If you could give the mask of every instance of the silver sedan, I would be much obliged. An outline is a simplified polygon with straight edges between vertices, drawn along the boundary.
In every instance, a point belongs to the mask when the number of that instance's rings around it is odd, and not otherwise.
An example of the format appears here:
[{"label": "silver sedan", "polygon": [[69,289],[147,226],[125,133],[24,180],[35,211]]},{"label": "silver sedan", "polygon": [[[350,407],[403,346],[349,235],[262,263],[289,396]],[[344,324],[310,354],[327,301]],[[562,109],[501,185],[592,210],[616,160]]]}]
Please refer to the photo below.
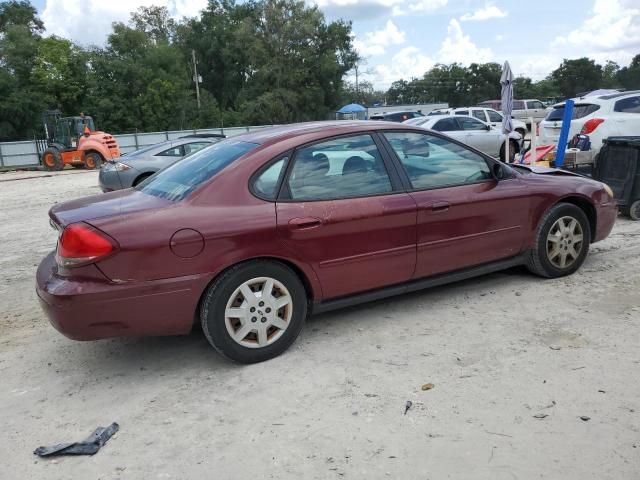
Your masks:
[{"label": "silver sedan", "polygon": [[140,149],[121,157],[115,158],[104,163],[99,174],[99,185],[103,192],[118,190],[135,186],[158,171],[193,153],[224,139],[224,135],[193,135],[160,143]]}]

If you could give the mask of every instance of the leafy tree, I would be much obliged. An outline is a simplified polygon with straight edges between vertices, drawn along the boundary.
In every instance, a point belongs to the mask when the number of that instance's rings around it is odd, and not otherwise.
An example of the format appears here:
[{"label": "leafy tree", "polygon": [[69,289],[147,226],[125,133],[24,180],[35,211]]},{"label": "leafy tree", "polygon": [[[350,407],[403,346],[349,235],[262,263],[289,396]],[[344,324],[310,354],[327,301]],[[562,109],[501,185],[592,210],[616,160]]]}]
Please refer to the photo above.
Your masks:
[{"label": "leafy tree", "polygon": [[629,90],[640,89],[640,54],[637,54],[632,60],[629,66],[620,69],[617,75],[617,79],[621,87]]},{"label": "leafy tree", "polygon": [[603,75],[602,67],[593,60],[585,57],[579,59],[569,60],[565,59],[559,67],[551,73],[550,78],[554,81],[561,93],[566,98],[576,97],[579,93],[588,92],[600,88],[602,83]]}]

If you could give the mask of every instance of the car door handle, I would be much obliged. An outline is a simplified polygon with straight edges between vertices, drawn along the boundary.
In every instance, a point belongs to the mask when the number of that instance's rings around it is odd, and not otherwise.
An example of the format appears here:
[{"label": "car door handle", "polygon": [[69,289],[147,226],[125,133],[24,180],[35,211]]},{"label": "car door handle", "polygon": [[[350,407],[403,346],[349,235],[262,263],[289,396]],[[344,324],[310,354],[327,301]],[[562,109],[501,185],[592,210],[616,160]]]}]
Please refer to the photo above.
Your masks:
[{"label": "car door handle", "polygon": [[435,212],[447,211],[451,205],[447,202],[435,202],[429,206],[430,210],[434,211]]},{"label": "car door handle", "polygon": [[288,223],[290,229],[298,230],[314,228],[323,224],[320,218],[314,217],[300,217],[291,219]]}]

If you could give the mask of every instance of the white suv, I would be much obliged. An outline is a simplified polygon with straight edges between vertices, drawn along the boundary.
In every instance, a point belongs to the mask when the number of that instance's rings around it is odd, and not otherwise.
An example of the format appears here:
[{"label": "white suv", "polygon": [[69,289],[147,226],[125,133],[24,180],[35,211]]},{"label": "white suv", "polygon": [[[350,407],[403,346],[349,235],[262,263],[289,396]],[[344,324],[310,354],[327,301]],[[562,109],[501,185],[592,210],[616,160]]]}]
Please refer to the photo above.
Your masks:
[{"label": "white suv", "polygon": [[[439,109],[431,112],[428,116],[452,114],[472,116],[484,122],[489,124],[493,127],[500,129],[502,124],[503,118],[503,114],[491,108],[477,107],[459,107],[457,108]],[[526,136],[527,128],[526,124],[522,120],[512,119],[513,130],[519,133],[523,139]]]},{"label": "white suv", "polygon": [[[589,136],[593,155],[597,155],[601,149],[603,140],[611,136],[640,136],[640,91],[634,91],[614,93],[591,97],[582,97],[575,100],[568,140],[570,140],[577,134],[581,133]],[[539,127],[539,144],[557,144],[562,126],[562,119],[564,114],[565,102],[556,104]]]}]

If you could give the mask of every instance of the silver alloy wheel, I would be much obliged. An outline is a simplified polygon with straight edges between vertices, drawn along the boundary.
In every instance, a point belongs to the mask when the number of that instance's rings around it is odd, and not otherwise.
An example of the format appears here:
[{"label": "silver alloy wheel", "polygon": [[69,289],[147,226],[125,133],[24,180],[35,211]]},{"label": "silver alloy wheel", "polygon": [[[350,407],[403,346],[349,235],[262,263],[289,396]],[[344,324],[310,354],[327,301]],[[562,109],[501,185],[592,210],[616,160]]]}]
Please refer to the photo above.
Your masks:
[{"label": "silver alloy wheel", "polygon": [[293,311],[293,301],[289,292],[282,283],[273,278],[267,277],[258,277],[245,282],[236,289],[228,300],[225,311],[225,324],[228,332],[232,339],[242,346],[249,348],[261,348],[273,344],[281,337],[290,324]]},{"label": "silver alloy wheel", "polygon": [[549,260],[555,267],[563,269],[570,267],[578,259],[583,248],[583,230],[579,221],[573,217],[569,216],[565,216],[560,218],[554,223],[549,231],[547,238],[547,256]]}]

